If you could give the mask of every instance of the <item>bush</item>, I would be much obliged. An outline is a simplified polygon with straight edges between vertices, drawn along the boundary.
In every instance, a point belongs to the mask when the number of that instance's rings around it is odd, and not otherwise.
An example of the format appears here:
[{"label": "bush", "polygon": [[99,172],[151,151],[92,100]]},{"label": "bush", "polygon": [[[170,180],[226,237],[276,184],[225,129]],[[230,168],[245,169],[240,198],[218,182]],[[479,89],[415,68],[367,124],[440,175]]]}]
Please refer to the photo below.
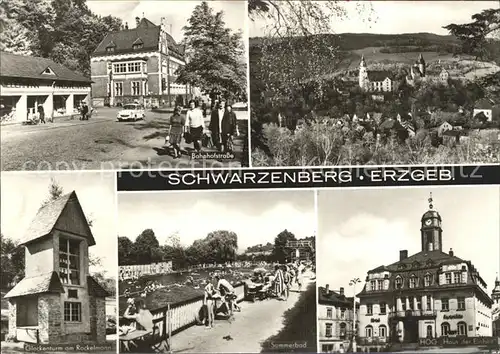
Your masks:
[{"label": "bush", "polygon": [[377,141],[372,133],[366,133],[362,136],[357,136],[355,131],[344,131],[339,127],[323,123],[312,123],[295,132],[269,124],[264,124],[262,133],[270,153],[266,153],[261,149],[254,150],[252,154],[252,161],[254,167],[277,166],[308,166],[411,164],[496,163],[500,163],[500,145],[498,141],[498,130],[492,130],[487,133],[483,131],[470,133],[469,138],[459,144],[450,146],[440,145],[435,146],[430,134],[407,139],[403,142],[399,142],[396,138],[392,137],[383,142]]}]

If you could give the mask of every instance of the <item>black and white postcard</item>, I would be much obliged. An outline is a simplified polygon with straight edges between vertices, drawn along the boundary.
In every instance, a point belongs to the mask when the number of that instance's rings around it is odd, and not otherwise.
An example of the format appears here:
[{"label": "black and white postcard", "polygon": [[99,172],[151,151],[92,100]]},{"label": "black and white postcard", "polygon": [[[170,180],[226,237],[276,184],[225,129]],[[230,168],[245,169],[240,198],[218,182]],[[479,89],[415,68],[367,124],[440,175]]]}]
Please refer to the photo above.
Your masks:
[{"label": "black and white postcard", "polygon": [[246,2],[242,1],[51,1],[1,1],[2,27],[0,82],[2,91],[0,98],[2,170],[46,170],[159,169],[240,167],[248,164],[248,128]]},{"label": "black and white postcard", "polygon": [[14,173],[2,176],[1,223],[1,255],[2,279],[1,283],[2,339],[2,353],[37,352],[68,352],[83,353],[91,351],[106,352],[116,352],[117,329],[116,284],[117,273],[116,228],[115,182],[113,174],[86,173],[77,175],[56,173],[32,174]]},{"label": "black and white postcard", "polygon": [[500,280],[497,272],[500,259],[500,187],[407,188],[329,191],[320,191],[318,195],[318,304],[319,352],[411,352],[456,353],[487,352],[498,347],[500,299]]},{"label": "black and white postcard", "polygon": [[250,89],[252,120],[252,166],[306,166],[499,163],[500,157],[500,53],[499,1],[315,1],[289,2],[250,0]]},{"label": "black and white postcard", "polygon": [[234,191],[229,193],[207,192],[120,193],[118,197],[119,209],[119,300],[120,348],[122,352],[131,351],[191,352],[195,353],[316,352],[316,304],[315,257],[316,253],[314,191],[289,192],[283,191],[252,192],[248,191]]}]

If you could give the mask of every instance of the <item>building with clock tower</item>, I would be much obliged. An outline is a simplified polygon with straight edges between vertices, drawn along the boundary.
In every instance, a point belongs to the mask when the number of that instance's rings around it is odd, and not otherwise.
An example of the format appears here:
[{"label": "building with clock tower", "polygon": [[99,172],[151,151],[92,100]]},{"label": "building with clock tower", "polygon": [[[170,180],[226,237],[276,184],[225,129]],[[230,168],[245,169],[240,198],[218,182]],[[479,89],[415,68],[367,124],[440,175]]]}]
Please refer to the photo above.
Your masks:
[{"label": "building with clock tower", "polygon": [[487,285],[471,261],[462,259],[455,255],[452,249],[443,253],[443,221],[438,211],[434,209],[432,195],[429,199],[429,208],[422,216],[420,221],[421,251],[409,256],[407,250],[401,250],[397,261],[387,265],[382,265],[368,271],[363,289],[358,295],[360,302],[358,336],[358,348],[366,352],[373,352],[385,350],[415,349],[428,341],[438,344],[443,338],[480,337],[492,337],[492,308],[493,302],[487,291]]}]

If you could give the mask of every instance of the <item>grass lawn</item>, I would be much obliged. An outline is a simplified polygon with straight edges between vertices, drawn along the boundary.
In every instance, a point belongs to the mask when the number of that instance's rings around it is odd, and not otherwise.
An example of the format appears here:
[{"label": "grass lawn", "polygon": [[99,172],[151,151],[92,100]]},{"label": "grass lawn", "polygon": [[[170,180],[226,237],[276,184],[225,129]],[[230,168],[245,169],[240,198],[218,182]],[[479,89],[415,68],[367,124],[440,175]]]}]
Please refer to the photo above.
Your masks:
[{"label": "grass lawn", "polygon": [[262,345],[262,353],[276,352],[278,350],[273,347],[272,343],[281,343],[286,344],[307,342],[306,348],[288,348],[282,351],[291,352],[317,352],[317,344],[316,340],[317,336],[316,306],[316,283],[310,283],[306,291],[302,292],[295,306],[284,313],[284,326],[279,333],[267,339]]}]

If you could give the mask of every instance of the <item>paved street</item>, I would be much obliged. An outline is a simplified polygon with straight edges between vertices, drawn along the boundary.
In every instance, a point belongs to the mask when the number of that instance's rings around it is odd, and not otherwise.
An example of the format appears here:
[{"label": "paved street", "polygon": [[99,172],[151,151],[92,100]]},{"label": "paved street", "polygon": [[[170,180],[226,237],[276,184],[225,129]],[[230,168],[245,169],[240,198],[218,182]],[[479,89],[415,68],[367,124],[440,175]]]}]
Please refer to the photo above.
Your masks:
[{"label": "paved street", "polygon": [[[164,139],[167,131],[169,114],[147,112],[145,120],[134,122],[117,122],[115,118],[118,108],[98,108],[96,114],[88,121],[66,118],[56,118],[54,123],[33,126],[15,125],[1,126],[1,150],[2,170],[67,170],[90,169],[131,169],[152,168],[173,169],[239,167],[242,155],[242,143],[247,131],[247,120],[239,120],[240,137],[235,139],[235,160],[230,161],[204,160],[192,160],[188,154],[193,146],[181,146],[184,150],[183,158],[175,160],[170,156],[170,152],[163,147]],[[212,149],[204,151],[216,151]]]}]

